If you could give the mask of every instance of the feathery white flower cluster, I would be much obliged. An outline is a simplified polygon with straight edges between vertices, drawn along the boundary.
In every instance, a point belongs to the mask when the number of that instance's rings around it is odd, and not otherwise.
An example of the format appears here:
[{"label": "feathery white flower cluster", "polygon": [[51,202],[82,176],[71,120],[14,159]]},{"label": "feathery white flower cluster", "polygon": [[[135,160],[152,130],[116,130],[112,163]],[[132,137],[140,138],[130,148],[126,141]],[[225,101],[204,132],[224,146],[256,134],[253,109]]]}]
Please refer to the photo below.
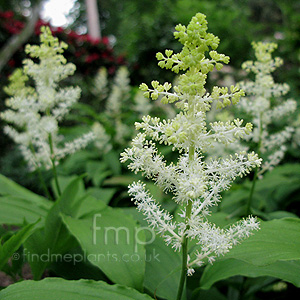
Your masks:
[{"label": "feathery white flower cluster", "polygon": [[289,92],[289,86],[285,83],[283,84],[275,83],[271,73],[284,63],[279,57],[272,58],[273,51],[277,48],[277,44],[271,43],[253,42],[253,47],[255,51],[256,61],[247,61],[242,66],[248,73],[252,71],[255,75],[254,81],[240,82],[240,86],[246,93],[247,97],[242,98],[239,104],[239,108],[249,114],[254,126],[253,132],[248,136],[248,140],[252,140],[258,144],[258,152],[263,156],[264,161],[258,173],[261,176],[265,171],[273,169],[282,159],[286,151],[285,143],[290,139],[295,129],[291,126],[276,126],[276,122],[281,122],[286,117],[295,112],[297,106],[296,101],[289,99],[285,101],[281,98]]},{"label": "feathery white flower cluster", "polygon": [[128,69],[124,66],[123,66],[118,69],[114,78],[114,82],[112,86],[111,91],[109,95],[107,100],[106,109],[109,115],[113,117],[117,117],[121,114],[122,104],[124,100],[128,99],[130,90],[130,85],[129,73]]},{"label": "feathery white flower cluster", "polygon": [[[1,113],[1,118],[9,123],[13,124],[15,127],[9,125],[4,128],[4,132],[10,136],[20,147],[21,151],[31,170],[41,167],[51,168],[54,157],[56,162],[67,155],[87,146],[94,138],[94,134],[90,132],[71,142],[63,143],[63,137],[57,133],[59,129],[58,124],[69,111],[74,103],[78,101],[81,91],[79,87],[59,87],[58,83],[62,80],[73,74],[75,70],[75,65],[67,63],[62,54],[67,45],[52,36],[50,29],[47,27],[42,27],[40,37],[41,45],[27,45],[25,51],[35,60],[27,59],[23,61],[24,67],[15,71],[10,78],[10,84],[5,90],[11,97],[5,101],[9,109]],[[35,88],[29,84],[29,77],[34,81]],[[39,63],[34,61],[39,58]]]},{"label": "feathery white flower cluster", "polygon": [[[130,132],[129,128],[123,121],[123,112],[124,108],[128,103],[130,96],[130,92],[131,88],[130,86],[129,71],[125,66],[121,66],[117,71],[112,83],[110,86],[108,78],[107,71],[104,67],[100,68],[94,80],[94,87],[92,91],[97,98],[98,104],[95,106],[98,106],[103,100],[106,101],[105,106],[105,112],[112,122],[115,133],[113,137],[113,142],[119,144],[123,144],[128,136]],[[104,144],[100,148],[107,148]],[[97,142],[98,146],[101,145]],[[107,135],[105,131],[103,133]],[[102,139],[103,143],[105,141]],[[103,130],[105,130],[103,126]]]},{"label": "feathery white flower cluster", "polygon": [[138,112],[140,118],[141,116],[147,115],[151,112],[152,108],[152,106],[148,99],[144,97],[143,92],[139,90],[138,90],[134,98],[135,107],[135,111]]},{"label": "feathery white flower cluster", "polygon": [[111,150],[112,146],[110,143],[110,136],[106,133],[105,129],[101,123],[97,122],[96,122],[92,125],[92,129],[95,136],[94,144],[96,148],[100,150],[100,152],[102,152],[106,153]]},{"label": "feathery white flower cluster", "polygon": [[98,71],[94,79],[93,86],[91,90],[94,95],[99,99],[96,100],[100,100],[100,101],[106,98],[108,94],[108,85],[107,70],[105,67],[101,67]]},{"label": "feathery white flower cluster", "polygon": [[[251,132],[252,125],[247,123],[244,127],[242,120],[236,119],[231,122],[217,122],[206,124],[206,114],[210,109],[212,101],[216,101],[219,107],[224,107],[232,103],[237,103],[244,92],[236,87],[226,88],[214,87],[211,94],[207,93],[204,87],[207,75],[215,66],[219,71],[224,63],[228,63],[229,57],[215,52],[220,40],[212,34],[207,33],[207,22],[205,16],[199,13],[195,16],[187,27],[180,25],[176,26],[174,35],[183,45],[182,51],[176,55],[170,50],[165,50],[165,55],[158,53],[159,66],[171,69],[175,72],[183,71],[178,80],[178,85],[174,87],[171,93],[171,83],[160,84],[156,81],[152,81],[150,89],[146,84],[141,84],[140,89],[144,91],[144,95],[155,100],[161,97],[163,103],[175,103],[181,110],[172,120],[162,120],[148,116],[144,116],[141,123],[136,123],[136,130],[143,130],[133,139],[131,148],[127,148],[121,155],[121,162],[129,161],[128,168],[134,172],[142,172],[144,176],[152,180],[167,193],[172,192],[174,200],[185,208],[181,215],[181,221],[172,221],[172,216],[158,205],[146,189],[142,182],[135,182],[129,186],[129,193],[139,210],[144,213],[149,224],[163,236],[167,244],[171,244],[175,250],[179,250],[186,245],[186,239],[196,239],[199,246],[198,252],[190,254],[187,270],[188,274],[194,274],[193,266],[214,261],[216,257],[224,254],[241,240],[250,235],[252,231],[259,228],[256,218],[250,217],[226,229],[221,229],[207,221],[211,207],[217,205],[221,198],[220,193],[229,188],[233,180],[238,176],[242,177],[261,164],[261,159],[254,153],[241,152],[232,156],[217,158],[212,158],[208,161],[203,160],[203,154],[211,149],[215,142],[229,144],[243,137]],[[180,153],[177,163],[168,163],[158,151],[156,143],[170,145]],[[210,58],[205,57],[208,50]]]}]

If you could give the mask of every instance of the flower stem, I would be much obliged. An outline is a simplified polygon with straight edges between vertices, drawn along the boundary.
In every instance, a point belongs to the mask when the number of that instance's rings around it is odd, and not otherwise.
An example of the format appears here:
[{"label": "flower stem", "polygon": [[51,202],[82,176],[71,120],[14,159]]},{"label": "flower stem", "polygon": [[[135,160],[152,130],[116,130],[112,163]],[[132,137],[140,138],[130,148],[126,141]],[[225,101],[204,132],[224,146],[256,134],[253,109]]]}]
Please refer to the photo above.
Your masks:
[{"label": "flower stem", "polygon": [[[50,193],[45,182],[40,169],[38,165],[37,166],[35,171],[37,172],[38,176],[43,188],[45,193],[49,200],[52,200],[51,194]],[[32,144],[31,142],[29,146],[29,147],[34,157],[36,158],[35,154],[35,150],[33,145]]]},{"label": "flower stem", "polygon": [[256,167],[254,175],[252,182],[252,185],[250,193],[246,206],[246,216],[250,214],[251,214],[251,205],[253,197],[254,192],[257,179],[258,175],[258,167]]},{"label": "flower stem", "polygon": [[[250,193],[246,206],[246,216],[250,214],[251,214],[251,205],[255,188],[256,183],[258,176],[258,171],[259,167],[256,167],[255,170],[254,176],[252,182],[252,186],[250,192]],[[262,113],[260,113],[259,124],[259,139],[258,143],[257,150],[258,157],[260,157],[261,152],[262,136],[263,131],[262,124]]]},{"label": "flower stem", "polygon": [[[182,264],[180,281],[177,296],[177,300],[181,300],[185,282],[187,274],[187,268],[188,248],[188,240],[186,236],[187,235],[184,235],[182,243]],[[192,201],[189,201],[189,202],[186,208],[186,218],[185,216],[186,223],[190,217],[191,213],[192,205]]]},{"label": "flower stem", "polygon": [[[182,260],[181,275],[178,290],[177,296],[177,300],[181,300],[185,282],[186,281],[187,271],[188,250],[188,240],[186,234],[184,234],[182,242]],[[186,232],[189,228],[188,222],[191,216],[192,206],[192,201],[190,200],[187,205],[186,208],[185,220],[185,224],[187,224],[186,228]],[[189,161],[190,161],[194,160],[195,148],[194,146],[191,146],[189,150]]]},{"label": "flower stem", "polygon": [[51,156],[50,158],[52,163],[52,167],[55,183],[57,191],[59,196],[61,196],[61,190],[59,185],[57,173],[56,166],[56,162],[53,147],[53,143],[52,136],[53,135],[49,134],[49,140],[50,152]]},{"label": "flower stem", "polygon": [[50,200],[52,200],[52,198],[48,189],[41,173],[41,172],[39,168],[36,169],[36,170],[40,181],[47,197]]}]

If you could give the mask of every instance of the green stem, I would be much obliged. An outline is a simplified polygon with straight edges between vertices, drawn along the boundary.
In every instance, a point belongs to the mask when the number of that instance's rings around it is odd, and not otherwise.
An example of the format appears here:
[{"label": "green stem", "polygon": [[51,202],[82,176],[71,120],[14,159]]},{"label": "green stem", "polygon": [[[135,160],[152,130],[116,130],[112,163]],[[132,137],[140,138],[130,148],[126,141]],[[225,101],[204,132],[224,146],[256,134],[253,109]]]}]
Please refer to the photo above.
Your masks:
[{"label": "green stem", "polygon": [[40,169],[38,167],[36,170],[40,181],[45,192],[48,199],[51,200],[52,200],[52,198],[45,182],[41,173]]},{"label": "green stem", "polygon": [[61,190],[59,185],[57,173],[56,166],[56,162],[53,147],[53,143],[52,136],[53,135],[49,134],[49,139],[50,153],[51,157],[50,158],[52,163],[52,167],[55,183],[57,191],[59,196],[61,196]]},{"label": "green stem", "polygon": [[[256,167],[255,170],[254,176],[252,182],[252,184],[249,197],[246,206],[246,216],[250,214],[251,214],[251,206],[256,183],[258,177],[258,173],[259,167]],[[259,139],[257,149],[257,153],[260,158],[260,152],[262,140],[262,131],[263,133],[262,126],[262,112],[260,115],[259,127],[260,125],[259,132]]]},{"label": "green stem", "polygon": [[252,182],[252,185],[250,193],[246,206],[246,216],[250,214],[251,214],[251,205],[253,197],[254,192],[257,179],[258,175],[258,167],[256,167],[254,175]]},{"label": "green stem", "polygon": [[[49,200],[52,200],[51,194],[50,193],[45,182],[43,177],[41,173],[41,171],[39,167],[37,167],[36,170],[37,173],[42,186],[45,192],[45,193]],[[33,146],[30,142],[30,146],[29,146],[31,151],[34,156],[35,156],[35,151]]]},{"label": "green stem", "polygon": [[[182,261],[181,274],[178,291],[177,296],[177,300],[181,300],[185,282],[187,274],[187,268],[188,248],[188,240],[186,236],[187,235],[185,235],[182,242]],[[185,216],[186,223],[189,218],[190,218],[192,206],[192,201],[189,201],[189,202],[186,208],[186,218]]]},{"label": "green stem", "polygon": [[[177,300],[181,300],[184,287],[186,279],[187,274],[187,270],[188,250],[188,239],[186,235],[185,233],[182,242],[182,260],[181,275],[178,290],[177,296]],[[190,200],[187,205],[186,208],[185,223],[188,224],[188,220],[190,219],[192,208],[192,201]],[[195,149],[192,145],[189,150],[189,161],[192,161],[194,158]],[[189,228],[189,225],[187,225],[186,230],[190,229]]]}]

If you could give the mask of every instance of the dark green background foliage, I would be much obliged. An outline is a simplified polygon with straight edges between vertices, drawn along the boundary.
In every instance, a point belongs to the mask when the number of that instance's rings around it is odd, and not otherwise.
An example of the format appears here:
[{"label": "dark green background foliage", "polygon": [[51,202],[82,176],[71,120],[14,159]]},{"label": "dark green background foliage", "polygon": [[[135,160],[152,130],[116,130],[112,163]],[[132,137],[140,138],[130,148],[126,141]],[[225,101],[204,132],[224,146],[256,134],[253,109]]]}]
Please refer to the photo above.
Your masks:
[{"label": "dark green background foliage", "polygon": [[[252,41],[276,41],[279,45],[278,51],[285,62],[285,66],[280,78],[289,78],[291,85],[299,90],[299,84],[295,78],[298,73],[300,40],[300,5],[298,0],[285,1],[273,0],[230,0],[220,1],[216,0],[206,1],[178,0],[153,0],[136,1],[131,0],[105,1],[99,1],[99,7],[102,18],[104,35],[113,34],[116,38],[115,51],[125,54],[132,67],[134,81],[137,85],[142,81],[149,81],[158,72],[155,62],[152,58],[155,53],[167,47],[176,50],[178,44],[174,42],[172,33],[177,23],[187,24],[193,15],[199,12],[204,13],[207,17],[210,32],[218,36],[221,40],[219,51],[231,57],[231,66],[239,69],[242,62],[251,57],[251,49],[250,45]],[[158,76],[162,76],[161,72]]]}]

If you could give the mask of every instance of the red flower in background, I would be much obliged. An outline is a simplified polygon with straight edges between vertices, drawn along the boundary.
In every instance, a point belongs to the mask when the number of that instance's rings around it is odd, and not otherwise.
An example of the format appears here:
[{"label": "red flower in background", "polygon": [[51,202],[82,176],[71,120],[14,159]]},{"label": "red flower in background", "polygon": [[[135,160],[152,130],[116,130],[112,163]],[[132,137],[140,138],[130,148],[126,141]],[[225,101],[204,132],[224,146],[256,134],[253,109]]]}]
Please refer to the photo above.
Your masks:
[{"label": "red flower in background", "polygon": [[109,45],[109,38],[107,37],[103,37],[101,40],[101,42],[105,45]]},{"label": "red flower in background", "polygon": [[86,58],[85,61],[88,63],[94,62],[94,61],[99,59],[100,57],[101,56],[97,53],[91,53],[93,54],[89,54]]},{"label": "red flower in background", "polygon": [[6,11],[4,12],[0,12],[0,18],[2,18],[6,19],[14,17],[14,12],[12,11]]},{"label": "red flower in background", "polygon": [[[55,28],[50,26],[49,22],[38,20],[36,24],[34,33],[26,43],[33,44],[38,44],[39,40],[40,28],[43,26],[49,26],[53,34],[58,37],[60,41],[63,41],[69,45],[64,54],[67,60],[75,64],[77,68],[77,74],[88,74],[92,76],[103,66],[107,68],[109,74],[113,75],[118,66],[126,64],[123,56],[116,57],[112,48],[108,37],[103,37],[100,39],[91,38],[91,36],[87,34],[82,35],[73,30],[67,29],[60,27]],[[24,16],[17,16],[11,11],[6,11],[4,12],[0,12],[0,47],[2,47],[12,35],[18,34],[24,27],[26,23]],[[21,66],[21,62],[25,57],[22,47],[12,58],[7,65],[4,74],[11,74],[13,68]]]}]

